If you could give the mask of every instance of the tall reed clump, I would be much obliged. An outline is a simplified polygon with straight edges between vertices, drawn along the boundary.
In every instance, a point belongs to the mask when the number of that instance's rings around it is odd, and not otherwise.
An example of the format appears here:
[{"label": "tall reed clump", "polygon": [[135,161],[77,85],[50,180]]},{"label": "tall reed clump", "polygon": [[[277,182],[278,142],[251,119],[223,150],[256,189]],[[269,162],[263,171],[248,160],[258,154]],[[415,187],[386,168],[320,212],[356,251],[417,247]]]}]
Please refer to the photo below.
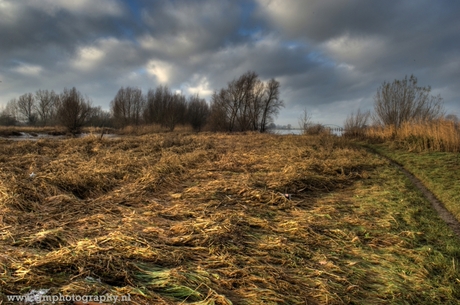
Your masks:
[{"label": "tall reed clump", "polygon": [[460,125],[453,121],[442,119],[439,120],[423,122],[403,122],[399,128],[395,128],[394,126],[378,127],[371,127],[366,130],[366,137],[369,139],[379,141],[392,141],[401,147],[413,151],[431,151],[454,152],[460,152]]}]

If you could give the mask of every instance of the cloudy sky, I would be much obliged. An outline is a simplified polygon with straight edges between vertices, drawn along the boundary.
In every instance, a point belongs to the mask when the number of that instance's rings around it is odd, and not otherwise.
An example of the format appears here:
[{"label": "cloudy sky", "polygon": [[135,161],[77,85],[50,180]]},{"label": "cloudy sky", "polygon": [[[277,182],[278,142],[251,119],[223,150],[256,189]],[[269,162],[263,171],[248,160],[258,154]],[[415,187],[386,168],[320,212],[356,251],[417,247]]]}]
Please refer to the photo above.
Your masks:
[{"label": "cloudy sky", "polygon": [[212,92],[226,86],[228,82],[249,70],[254,71],[264,80],[275,78],[281,83],[281,95],[286,105],[275,123],[296,125],[301,111],[306,108],[316,122],[341,125],[348,114],[359,109],[371,109],[377,88],[385,81],[392,81],[413,74],[418,78],[420,85],[431,86],[433,94],[443,96],[448,113],[460,114],[460,0],[398,0],[380,1],[356,0],[150,0],[0,0],[0,105],[5,105],[11,98],[40,89],[50,89],[60,92],[65,88],[75,87],[92,99],[93,104],[108,110],[109,104],[121,86],[135,86],[145,91],[163,84],[187,94],[198,93],[209,101]]}]

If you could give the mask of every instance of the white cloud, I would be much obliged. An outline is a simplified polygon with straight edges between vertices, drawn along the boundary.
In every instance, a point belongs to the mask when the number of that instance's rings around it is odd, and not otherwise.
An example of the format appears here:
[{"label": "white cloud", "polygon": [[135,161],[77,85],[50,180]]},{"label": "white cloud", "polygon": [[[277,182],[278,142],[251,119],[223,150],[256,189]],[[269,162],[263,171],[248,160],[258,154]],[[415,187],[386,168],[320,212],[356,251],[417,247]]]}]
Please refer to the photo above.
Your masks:
[{"label": "white cloud", "polygon": [[193,95],[197,94],[202,98],[207,98],[211,96],[214,90],[211,87],[209,81],[206,76],[195,74],[189,83],[185,85],[187,92],[189,95]]},{"label": "white cloud", "polygon": [[160,84],[166,84],[170,81],[172,74],[172,65],[166,62],[165,62],[158,60],[151,60],[146,64],[146,69],[147,73],[153,76],[155,76]]},{"label": "white cloud", "polygon": [[139,55],[132,42],[125,40],[120,40],[116,38],[110,37],[108,38],[103,38],[98,40],[92,44],[79,47],[76,53],[75,58],[71,61],[71,65],[75,68],[81,71],[95,71],[102,68],[111,68],[128,64],[137,65]]},{"label": "white cloud", "polygon": [[72,64],[74,68],[83,71],[89,71],[97,68],[100,64],[104,58],[105,52],[101,48],[94,46],[86,46],[84,47],[80,47],[77,53],[77,58],[73,60]]},{"label": "white cloud", "polygon": [[41,74],[43,70],[43,68],[42,67],[38,65],[34,65],[30,64],[20,63],[20,65],[12,69],[12,71],[19,73],[26,76],[37,76]]},{"label": "white cloud", "polygon": [[19,6],[17,2],[13,2],[5,0],[0,0],[0,24],[14,24],[17,19],[18,13],[20,9],[20,4]]}]

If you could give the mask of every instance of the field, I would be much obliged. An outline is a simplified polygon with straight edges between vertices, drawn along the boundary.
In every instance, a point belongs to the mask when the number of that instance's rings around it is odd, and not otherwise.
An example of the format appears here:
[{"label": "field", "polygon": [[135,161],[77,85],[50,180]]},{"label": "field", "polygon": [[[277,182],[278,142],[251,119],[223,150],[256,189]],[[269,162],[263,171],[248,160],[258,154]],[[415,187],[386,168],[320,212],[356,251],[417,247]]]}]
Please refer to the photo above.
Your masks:
[{"label": "field", "polygon": [[131,304],[391,304],[457,304],[460,297],[460,273],[458,267],[460,244],[457,238],[436,214],[429,204],[401,173],[386,160],[346,140],[332,136],[283,136],[264,134],[197,134],[182,132],[123,137],[114,139],[91,137],[61,140],[21,141],[0,140],[0,290],[5,304],[19,304],[7,301],[7,295],[22,295],[45,288],[48,295],[130,295]]},{"label": "field", "polygon": [[456,218],[460,222],[460,190],[460,184],[455,182],[460,181],[460,153],[445,152],[439,151],[431,151],[411,152],[399,147],[391,147],[395,145],[381,144],[374,144],[370,146],[379,153],[388,157],[402,165],[421,180],[428,189],[435,194],[443,202],[446,207]]}]

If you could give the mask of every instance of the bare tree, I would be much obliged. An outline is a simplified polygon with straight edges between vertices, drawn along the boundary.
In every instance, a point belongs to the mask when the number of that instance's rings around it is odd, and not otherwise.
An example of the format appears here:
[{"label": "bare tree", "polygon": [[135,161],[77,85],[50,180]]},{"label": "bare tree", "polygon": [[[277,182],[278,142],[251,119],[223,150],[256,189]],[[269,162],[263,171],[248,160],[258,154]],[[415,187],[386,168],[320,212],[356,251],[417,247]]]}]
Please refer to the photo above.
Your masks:
[{"label": "bare tree", "polygon": [[308,112],[306,108],[302,111],[302,113],[300,117],[299,116],[298,123],[299,127],[302,131],[303,134],[306,134],[309,127],[312,125],[311,116]]},{"label": "bare tree", "polygon": [[57,108],[57,118],[62,125],[67,128],[68,131],[73,134],[79,133],[81,129],[85,124],[90,115],[92,110],[91,103],[88,98],[83,97],[82,94],[74,87],[69,90],[66,88],[61,95]]},{"label": "bare tree", "polygon": [[113,122],[112,117],[109,111],[104,110],[99,106],[96,107],[93,107],[89,116],[87,124],[90,126],[99,127],[112,127]]},{"label": "bare tree", "polygon": [[431,87],[421,87],[417,86],[417,78],[411,75],[409,79],[406,77],[402,80],[395,80],[391,83],[384,82],[382,86],[378,88],[377,93],[374,99],[374,109],[375,113],[373,118],[376,123],[383,125],[394,125],[397,129],[404,122],[413,121],[425,121],[437,119],[444,115],[442,98],[439,96],[434,96],[430,95]]},{"label": "bare tree", "polygon": [[174,130],[177,124],[185,122],[185,116],[187,108],[186,99],[183,95],[179,94],[174,94],[167,104],[166,109],[164,113],[164,118],[163,122],[164,126],[168,128],[172,131]]},{"label": "bare tree", "polygon": [[200,99],[198,95],[194,95],[189,97],[187,109],[187,118],[192,127],[196,131],[200,131],[206,123],[208,119],[209,113],[209,107],[204,99]]},{"label": "bare tree", "polygon": [[230,84],[229,88],[234,95],[235,102],[237,106],[236,111],[236,118],[239,130],[243,131],[255,128],[257,131],[258,117],[259,117],[260,101],[263,90],[263,84],[259,79],[257,74],[252,71],[248,71]]},{"label": "bare tree", "polygon": [[271,123],[274,118],[278,115],[280,108],[284,107],[284,102],[279,98],[280,90],[279,92],[280,83],[274,79],[271,79],[266,86],[265,95],[264,99],[262,101],[262,113],[260,125],[260,131],[265,132],[268,124]]},{"label": "bare tree", "polygon": [[51,122],[54,118],[56,113],[56,107],[58,103],[59,97],[54,91],[44,90],[38,90],[35,95],[37,101],[36,105],[36,109],[38,117],[40,123],[45,126]]},{"label": "bare tree", "polygon": [[13,125],[17,125],[19,116],[18,111],[17,99],[14,98],[9,101],[2,111],[1,115],[2,117],[2,125],[7,125],[5,126]]},{"label": "bare tree", "polygon": [[143,116],[145,121],[150,124],[154,123],[159,124],[163,126],[165,125],[164,118],[167,106],[173,98],[173,94],[167,86],[159,86],[154,90],[150,89],[147,94],[146,105],[143,112]]},{"label": "bare tree", "polygon": [[18,98],[17,103],[18,114],[19,114],[21,119],[27,123],[29,125],[34,125],[37,121],[37,114],[35,110],[35,99],[33,94],[31,93],[27,93],[22,95]]},{"label": "bare tree", "polygon": [[224,131],[224,130],[232,132],[235,128],[235,124],[237,112],[237,104],[231,97],[229,91],[225,89],[222,89],[218,92],[214,92],[211,98],[210,117],[210,128],[215,131]]},{"label": "bare tree", "polygon": [[17,109],[17,100],[12,98],[2,110],[0,114],[0,125],[3,126],[12,126],[17,124],[17,116],[18,118]]},{"label": "bare tree", "polygon": [[[278,113],[280,108],[284,106],[283,101],[279,99],[279,82],[273,79],[266,84],[263,83],[255,72],[249,71],[236,79],[230,82],[226,88],[214,93],[211,100],[211,120],[212,124],[216,123],[221,127],[225,125],[227,130],[230,131],[260,130],[262,132],[266,131],[267,126]],[[225,124],[215,119],[219,117],[221,121],[225,117]]]},{"label": "bare tree", "polygon": [[353,113],[347,117],[344,123],[345,135],[344,133],[345,136],[356,137],[360,137],[364,135],[364,131],[367,126],[370,115],[370,111],[363,112],[362,113],[360,109],[355,113],[357,114]]},{"label": "bare tree", "polygon": [[454,123],[458,123],[460,121],[457,115],[455,114],[451,114],[453,113],[446,115],[445,118],[447,120],[453,121]]},{"label": "bare tree", "polygon": [[219,95],[216,91],[212,97],[210,107],[210,112],[207,125],[210,130],[215,131],[226,131],[230,130],[227,109],[225,108]]},{"label": "bare tree", "polygon": [[145,98],[142,93],[141,89],[137,88],[129,87],[124,88],[120,88],[115,97],[111,102],[111,108],[115,122],[119,127],[124,127],[132,124],[135,125],[139,125],[141,122],[141,116],[144,110],[145,104]]}]

